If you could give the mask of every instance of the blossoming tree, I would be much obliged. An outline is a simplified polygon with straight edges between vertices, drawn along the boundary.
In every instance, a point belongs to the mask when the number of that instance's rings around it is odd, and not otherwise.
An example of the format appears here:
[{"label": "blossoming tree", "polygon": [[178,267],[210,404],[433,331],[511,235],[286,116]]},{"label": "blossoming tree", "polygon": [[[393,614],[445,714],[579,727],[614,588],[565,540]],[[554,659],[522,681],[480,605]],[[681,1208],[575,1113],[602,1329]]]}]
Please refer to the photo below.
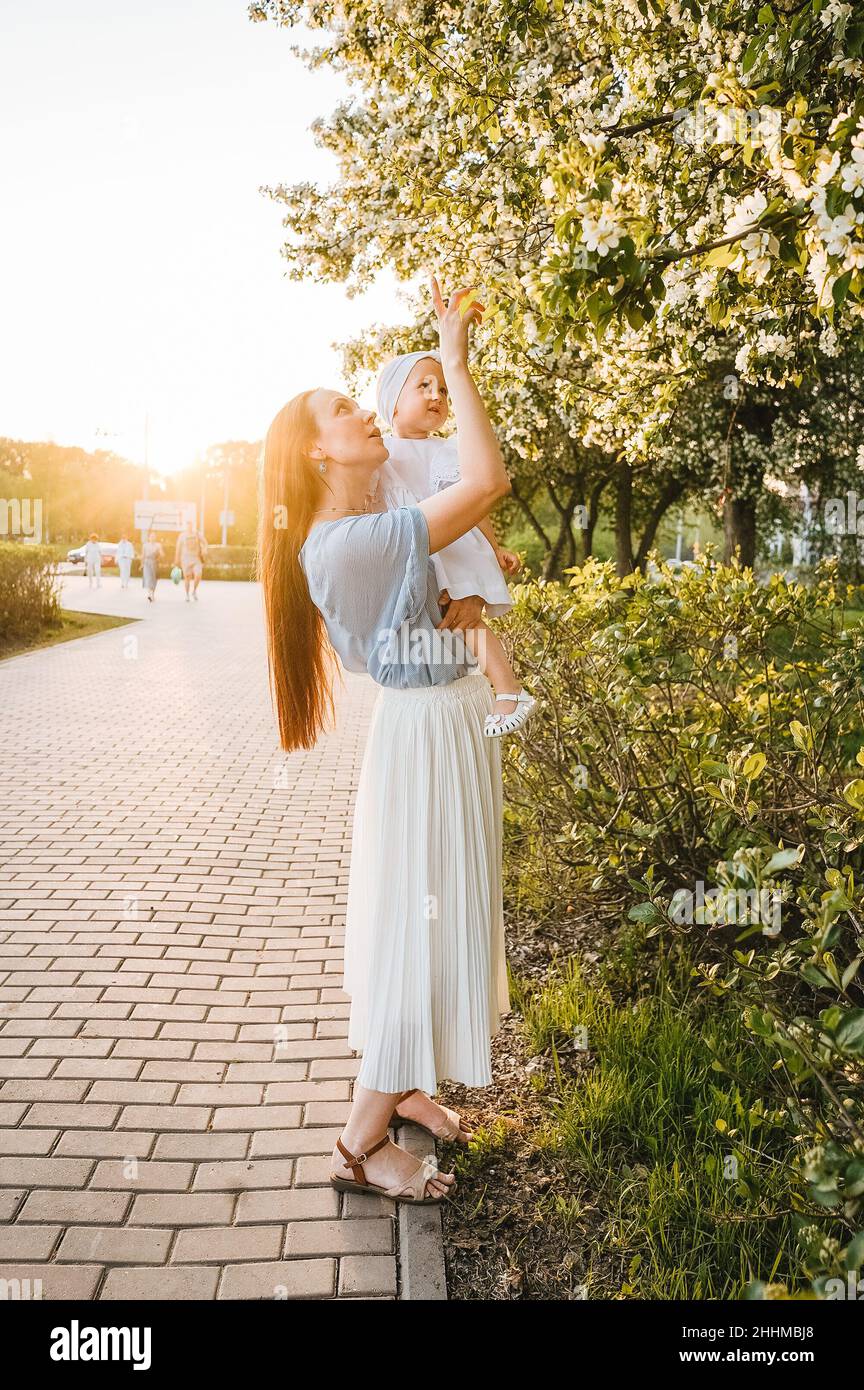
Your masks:
[{"label": "blossoming tree", "polygon": [[[742,389],[798,383],[839,346],[860,339],[864,314],[864,15],[841,0],[787,0],[731,6],[723,0],[413,0],[259,0],[250,15],[323,32],[325,43],[305,54],[311,64],[329,64],[349,77],[357,94],[315,125],[320,142],[337,157],[339,179],[326,189],[306,183],[269,189],[285,206],[286,255],[297,276],[312,273],[362,286],[386,263],[407,278],[432,259],[461,281],[478,281],[493,292],[486,328],[519,381],[543,375],[571,429],[574,414],[585,446],[605,449],[619,485],[623,465],[642,474],[681,397],[732,353]],[[734,466],[727,501],[727,532],[752,559],[752,500],[747,476],[736,495]]]}]

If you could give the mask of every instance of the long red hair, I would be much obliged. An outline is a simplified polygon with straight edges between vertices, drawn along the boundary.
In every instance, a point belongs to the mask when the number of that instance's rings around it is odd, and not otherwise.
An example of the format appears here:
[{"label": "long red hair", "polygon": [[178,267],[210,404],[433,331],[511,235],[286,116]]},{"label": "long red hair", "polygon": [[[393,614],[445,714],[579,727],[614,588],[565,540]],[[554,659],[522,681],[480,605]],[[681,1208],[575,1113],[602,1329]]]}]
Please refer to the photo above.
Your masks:
[{"label": "long red hair", "polygon": [[276,713],[281,747],[287,751],[313,747],[328,721],[334,721],[333,681],[338,669],[322,616],[311,600],[298,555],[306,538],[318,495],[315,466],[306,453],[314,437],[315,423],[310,404],[312,389],[295,396],[277,413],[265,436],[258,528],[257,575],[263,587],[270,687]]}]

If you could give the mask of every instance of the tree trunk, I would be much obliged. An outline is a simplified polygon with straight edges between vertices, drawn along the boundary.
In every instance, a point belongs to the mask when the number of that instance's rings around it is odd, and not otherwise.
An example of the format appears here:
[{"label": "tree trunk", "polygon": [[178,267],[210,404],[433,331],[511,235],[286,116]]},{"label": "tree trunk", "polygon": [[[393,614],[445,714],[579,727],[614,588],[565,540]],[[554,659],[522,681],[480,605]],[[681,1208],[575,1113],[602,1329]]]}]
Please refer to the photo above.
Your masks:
[{"label": "tree trunk", "polygon": [[581,556],[583,563],[593,554],[593,538],[598,518],[600,498],[606,486],[608,479],[602,478],[595,483],[589,494],[586,505],[587,517],[587,524],[582,531],[582,539]]},{"label": "tree trunk", "polygon": [[632,470],[629,464],[621,462],[618,469],[616,484],[615,513],[616,563],[619,577],[632,573],[635,568],[632,547]]},{"label": "tree trunk", "polygon": [[636,555],[636,567],[644,572],[647,555],[653,544],[660,521],[669,509],[682,495],[684,491],[684,484],[676,480],[669,480],[661,492],[648,518]]},{"label": "tree trunk", "polygon": [[736,497],[727,497],[724,506],[724,533],[725,537],[724,560],[728,564],[739,548],[741,565],[753,568],[755,562],[756,548],[756,499],[749,496]]},{"label": "tree trunk", "polygon": [[514,501],[518,504],[524,515],[546,551],[550,550],[550,541],[543,528],[527,501],[521,495],[514,484],[511,489],[511,495]]},{"label": "tree trunk", "polygon": [[559,530],[544,569],[544,577],[548,579],[561,578],[562,558],[566,564],[572,565],[576,563],[575,541],[572,529],[572,519],[579,496],[579,489],[575,487],[568,501],[563,504],[559,499],[552,485],[547,481],[547,490],[559,517]]}]

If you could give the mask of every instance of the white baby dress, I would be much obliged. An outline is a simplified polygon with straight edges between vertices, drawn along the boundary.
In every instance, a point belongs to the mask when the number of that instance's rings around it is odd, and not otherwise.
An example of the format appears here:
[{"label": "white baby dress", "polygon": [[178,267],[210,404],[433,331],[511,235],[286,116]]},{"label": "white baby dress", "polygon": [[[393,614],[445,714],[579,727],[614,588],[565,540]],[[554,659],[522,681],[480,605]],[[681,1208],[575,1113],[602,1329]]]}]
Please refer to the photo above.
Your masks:
[{"label": "white baby dress", "polygon": [[[456,438],[407,439],[388,434],[383,437],[389,452],[389,460],[378,470],[377,485],[388,507],[413,505],[460,479]],[[487,616],[499,616],[509,611],[513,605],[506,580],[491,545],[479,529],[475,527],[431,556],[440,588],[447,590],[453,600],[477,594],[484,598]],[[377,480],[373,477],[373,493]]]}]

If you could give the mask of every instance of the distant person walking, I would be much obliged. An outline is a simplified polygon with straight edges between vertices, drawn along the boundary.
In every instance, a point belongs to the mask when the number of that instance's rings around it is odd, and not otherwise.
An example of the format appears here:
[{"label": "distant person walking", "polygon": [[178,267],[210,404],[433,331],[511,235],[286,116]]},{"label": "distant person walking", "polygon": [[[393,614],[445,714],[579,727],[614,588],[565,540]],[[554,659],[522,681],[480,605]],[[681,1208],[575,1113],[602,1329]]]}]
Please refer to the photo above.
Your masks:
[{"label": "distant person walking", "polygon": [[155,598],[155,591],[158,578],[158,566],[163,558],[163,548],[160,541],[154,538],[153,531],[149,530],[142,546],[142,562],[143,586],[147,594],[148,601],[153,602]]},{"label": "distant person walking", "polygon": [[90,537],[85,546],[85,564],[88,581],[88,589],[93,589],[95,580],[95,588],[101,588],[101,551],[96,533],[91,533]]},{"label": "distant person walking", "polygon": [[192,600],[198,601],[198,589],[203,573],[203,564],[207,557],[208,547],[203,531],[198,530],[193,522],[189,520],[184,531],[179,534],[175,549],[175,563],[182,568],[186,594],[186,601],[190,602],[190,584]]},{"label": "distant person walking", "polygon": [[125,531],[121,536],[117,547],[116,554],[120,575],[121,589],[128,589],[132,562],[134,556],[134,548]]}]

